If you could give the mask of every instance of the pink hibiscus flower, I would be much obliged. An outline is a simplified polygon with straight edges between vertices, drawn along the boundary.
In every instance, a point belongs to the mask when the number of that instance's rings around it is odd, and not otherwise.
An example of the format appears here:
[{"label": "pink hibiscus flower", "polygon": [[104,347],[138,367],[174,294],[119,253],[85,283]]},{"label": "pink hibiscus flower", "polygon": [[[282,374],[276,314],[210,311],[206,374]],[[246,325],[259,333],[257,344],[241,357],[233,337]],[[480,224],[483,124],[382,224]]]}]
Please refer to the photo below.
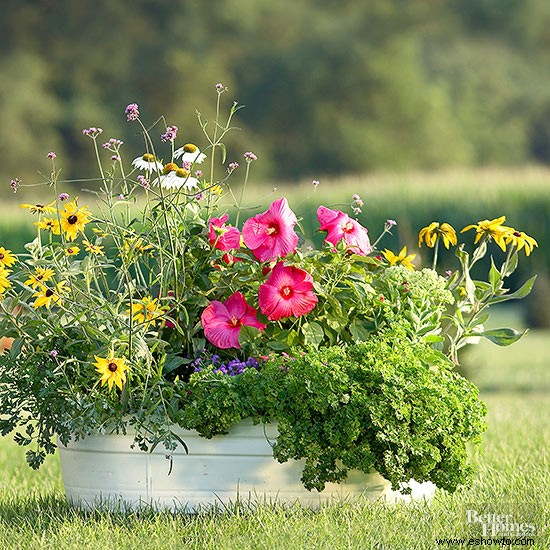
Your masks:
[{"label": "pink hibiscus flower", "polygon": [[268,316],[269,320],[274,321],[293,316],[298,317],[306,314],[313,310],[318,302],[318,298],[313,291],[313,278],[308,272],[293,266],[286,266],[280,261],[273,269],[267,281],[259,287],[259,304],[262,313]]},{"label": "pink hibiscus flower", "polygon": [[209,221],[209,241],[211,245],[220,250],[224,251],[228,251],[240,248],[240,233],[237,227],[225,226],[229,216],[226,214],[219,218],[211,218]]},{"label": "pink hibiscus flower", "polygon": [[262,262],[277,259],[295,251],[298,241],[298,236],[294,230],[294,226],[297,222],[296,216],[289,207],[286,198],[282,198],[273,202],[267,211],[250,218],[244,223],[242,231],[244,242],[248,248],[252,250],[256,258]]},{"label": "pink hibiscus flower", "polygon": [[201,321],[204,331],[205,336],[212,344],[221,349],[234,348],[240,348],[239,341],[239,334],[243,325],[257,328],[262,331],[266,326],[257,320],[256,313],[256,309],[250,306],[246,301],[242,293],[236,292],[228,298],[225,302],[213,301],[206,307],[201,316]]},{"label": "pink hibiscus flower", "polygon": [[335,246],[343,239],[346,243],[349,250],[360,255],[366,255],[370,253],[372,249],[368,235],[367,229],[351,218],[346,214],[338,210],[333,210],[320,205],[317,211],[317,215],[320,225],[320,229],[328,232],[325,241]]}]

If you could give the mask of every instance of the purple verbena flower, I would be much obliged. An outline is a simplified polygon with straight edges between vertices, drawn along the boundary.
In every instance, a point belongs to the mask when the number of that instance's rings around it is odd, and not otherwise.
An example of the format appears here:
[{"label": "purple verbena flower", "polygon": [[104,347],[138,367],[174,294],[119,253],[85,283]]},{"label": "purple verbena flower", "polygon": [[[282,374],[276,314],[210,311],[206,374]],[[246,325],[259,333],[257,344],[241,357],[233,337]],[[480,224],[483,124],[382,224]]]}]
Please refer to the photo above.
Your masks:
[{"label": "purple verbena flower", "polygon": [[52,151],[47,154],[47,158],[52,159],[52,160],[56,158],[57,156],[55,152]]},{"label": "purple verbena flower", "polygon": [[251,162],[257,160],[257,156],[252,152],[248,151],[250,152],[245,152],[243,155],[244,159],[248,162]]},{"label": "purple verbena flower", "polygon": [[127,117],[127,121],[134,121],[138,119],[139,117],[139,108],[138,104],[134,103],[132,103],[127,105],[125,109],[125,113]]},{"label": "purple verbena flower", "polygon": [[319,180],[314,180],[313,179],[312,184],[315,188],[319,186],[320,184]]},{"label": "purple verbena flower", "polygon": [[18,188],[19,188],[21,181],[19,178],[15,178],[10,180],[10,186],[13,192],[16,193]]},{"label": "purple verbena flower", "polygon": [[71,196],[67,193],[64,192],[59,194],[58,198],[60,201],[64,201],[66,200]]},{"label": "purple verbena flower", "polygon": [[231,162],[228,166],[227,170],[229,174],[230,174],[239,167],[239,166],[238,162]]},{"label": "purple verbena flower", "polygon": [[175,126],[168,126],[165,133],[161,135],[161,140],[162,142],[166,142],[170,141],[171,142],[175,141],[176,137],[177,137],[178,127],[174,125]]},{"label": "purple verbena flower", "polygon": [[149,181],[142,175],[138,175],[137,178],[137,180],[142,187],[146,189],[149,188]]}]

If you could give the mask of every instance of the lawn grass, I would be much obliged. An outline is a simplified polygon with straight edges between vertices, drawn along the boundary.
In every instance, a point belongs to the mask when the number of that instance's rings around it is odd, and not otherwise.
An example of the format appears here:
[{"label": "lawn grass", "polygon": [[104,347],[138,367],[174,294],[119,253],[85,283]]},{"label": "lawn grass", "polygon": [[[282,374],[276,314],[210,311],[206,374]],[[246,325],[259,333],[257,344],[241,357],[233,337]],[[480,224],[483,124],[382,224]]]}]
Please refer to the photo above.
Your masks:
[{"label": "lawn grass", "polygon": [[[489,408],[488,425],[482,451],[473,453],[472,460],[476,468],[471,487],[462,489],[451,495],[439,490],[430,504],[422,502],[406,505],[360,502],[356,504],[342,503],[326,505],[317,512],[302,509],[298,506],[261,505],[253,512],[244,504],[225,511],[210,511],[194,516],[166,513],[80,513],[69,508],[64,501],[58,456],[49,457],[41,471],[33,472],[25,465],[24,451],[7,438],[0,439],[0,545],[5,548],[31,549],[46,548],[125,548],[268,549],[437,549],[436,538],[479,537],[479,527],[466,524],[466,509],[513,515],[516,521],[537,525],[536,548],[550,548],[548,525],[550,505],[550,468],[548,452],[550,445],[550,373],[547,360],[533,361],[532,357],[543,357],[549,340],[549,332],[533,331],[512,348],[499,348],[490,344],[476,348],[475,364],[483,371],[482,396]],[[490,386],[490,379],[507,380],[505,385]],[[525,384],[531,375],[532,385]]]}]

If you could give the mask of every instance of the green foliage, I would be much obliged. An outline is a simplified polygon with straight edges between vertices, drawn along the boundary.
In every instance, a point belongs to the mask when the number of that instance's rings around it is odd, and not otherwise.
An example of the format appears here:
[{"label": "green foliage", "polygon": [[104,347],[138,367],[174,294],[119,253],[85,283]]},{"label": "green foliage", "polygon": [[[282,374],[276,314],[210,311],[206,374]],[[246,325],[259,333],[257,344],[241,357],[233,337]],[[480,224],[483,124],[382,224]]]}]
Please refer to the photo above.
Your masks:
[{"label": "green foliage", "polygon": [[477,443],[484,428],[485,406],[479,401],[476,387],[450,369],[450,364],[425,344],[412,343],[396,328],[391,332],[383,333],[360,344],[317,349],[295,350],[292,357],[276,357],[267,362],[260,370],[248,369],[242,375],[231,377],[205,370],[193,375],[187,388],[188,397],[180,420],[185,427],[196,429],[207,437],[226,432],[233,424],[246,417],[277,422],[279,433],[273,455],[282,462],[292,459],[304,459],[303,483],[309,489],[322,490],[326,482],[338,482],[344,479],[349,469],[358,469],[367,472],[377,470],[397,488],[411,479],[433,482],[450,492],[467,482],[471,473],[467,451],[468,442]]}]

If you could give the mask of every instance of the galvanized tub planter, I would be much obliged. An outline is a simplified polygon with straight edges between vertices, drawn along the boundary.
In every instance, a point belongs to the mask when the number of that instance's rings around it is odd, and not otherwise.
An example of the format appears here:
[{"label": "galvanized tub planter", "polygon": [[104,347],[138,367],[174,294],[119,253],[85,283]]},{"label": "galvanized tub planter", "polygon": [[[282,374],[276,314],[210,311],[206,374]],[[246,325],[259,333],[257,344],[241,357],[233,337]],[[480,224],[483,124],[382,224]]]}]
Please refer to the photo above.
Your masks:
[{"label": "galvanized tub planter", "polygon": [[134,436],[117,434],[96,435],[64,445],[59,442],[59,454],[67,501],[78,508],[136,509],[146,506],[162,509],[192,512],[208,507],[218,506],[223,507],[239,502],[252,505],[263,502],[293,503],[298,502],[304,507],[315,508],[328,501],[352,501],[362,498],[370,500],[382,499],[392,502],[431,498],[436,487],[432,484],[411,482],[412,495],[408,496],[392,490],[390,484],[376,472],[369,474],[352,470],[342,484],[328,484],[322,493],[305,490],[300,480],[302,465],[300,461],[277,462],[273,457],[271,443],[277,436],[276,425],[254,425],[250,422],[242,422],[225,435],[207,439],[199,436],[197,432],[179,429],[178,434],[185,442],[189,452],[180,446],[170,453],[160,446],[150,453],[131,447]]}]

